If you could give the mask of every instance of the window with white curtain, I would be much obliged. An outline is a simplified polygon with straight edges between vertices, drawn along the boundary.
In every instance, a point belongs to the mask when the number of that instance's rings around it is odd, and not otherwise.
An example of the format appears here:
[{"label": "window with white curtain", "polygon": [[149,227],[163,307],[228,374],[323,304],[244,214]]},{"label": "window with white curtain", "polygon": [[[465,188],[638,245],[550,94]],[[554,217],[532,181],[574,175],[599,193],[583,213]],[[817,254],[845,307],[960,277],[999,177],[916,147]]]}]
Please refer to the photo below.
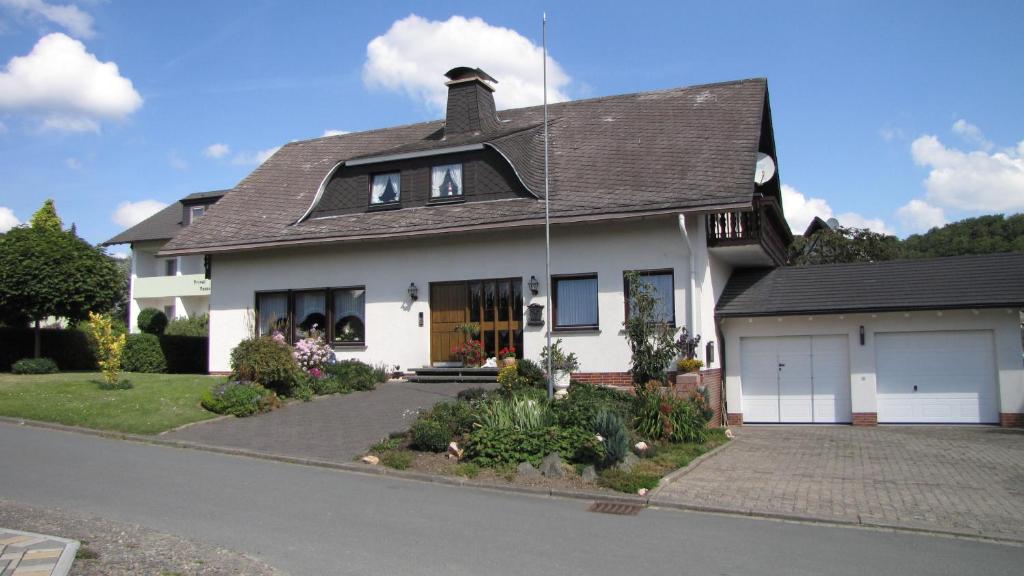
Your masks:
[{"label": "window with white curtain", "polygon": [[271,335],[275,332],[281,332],[288,338],[288,292],[278,292],[276,293],[262,293],[257,295],[257,312],[260,336]]},{"label": "window with white curtain", "polygon": [[338,344],[365,343],[365,289],[361,288],[333,289],[333,341]]},{"label": "window with white curtain", "polygon": [[322,334],[327,332],[326,297],[325,291],[310,291],[296,292],[294,296],[294,319],[296,327],[296,338],[300,339],[308,337],[314,328]]},{"label": "window with white curtain", "polygon": [[598,284],[596,275],[560,277],[552,277],[554,298],[554,329],[592,329],[598,327]]},{"label": "window with white curtain", "polygon": [[[672,270],[659,270],[657,271],[636,271],[639,280],[646,283],[651,287],[653,294],[658,300],[655,310],[655,321],[664,322],[675,325],[674,304],[674,279]],[[628,279],[624,276],[624,291],[626,302],[626,311],[627,319],[631,311],[630,289]]]},{"label": "window with white curtain", "polygon": [[399,172],[375,174],[372,179],[370,199],[370,205],[376,205],[392,204],[399,202],[401,198],[401,176]]},{"label": "window with white curtain", "polygon": [[449,165],[436,166],[432,168],[431,191],[431,198],[453,198],[463,196],[462,179],[462,164],[451,164]]}]

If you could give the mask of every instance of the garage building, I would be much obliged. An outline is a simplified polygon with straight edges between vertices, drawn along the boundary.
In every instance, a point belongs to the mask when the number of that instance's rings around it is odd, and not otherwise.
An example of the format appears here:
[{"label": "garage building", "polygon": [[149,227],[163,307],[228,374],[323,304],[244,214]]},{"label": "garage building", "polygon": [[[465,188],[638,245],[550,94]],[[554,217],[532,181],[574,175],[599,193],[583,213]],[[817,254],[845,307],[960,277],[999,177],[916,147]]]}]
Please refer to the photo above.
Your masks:
[{"label": "garage building", "polygon": [[1024,306],[1024,253],[736,271],[719,299],[715,315],[725,346],[725,396],[729,423],[806,423],[872,425],[883,423],[1024,425],[1024,357],[1022,353],[1021,311]]}]

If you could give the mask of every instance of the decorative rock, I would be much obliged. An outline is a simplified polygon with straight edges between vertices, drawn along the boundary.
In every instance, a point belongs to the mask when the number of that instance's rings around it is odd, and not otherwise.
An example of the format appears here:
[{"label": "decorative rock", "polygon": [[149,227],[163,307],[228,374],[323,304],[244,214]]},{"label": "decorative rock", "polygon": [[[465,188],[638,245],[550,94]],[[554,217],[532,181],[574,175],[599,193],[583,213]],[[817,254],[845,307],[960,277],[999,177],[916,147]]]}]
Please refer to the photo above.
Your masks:
[{"label": "decorative rock", "polygon": [[604,442],[605,440],[605,439],[602,435],[598,434],[596,434],[595,437],[598,442]]},{"label": "decorative rock", "polygon": [[544,457],[541,463],[540,470],[544,476],[554,478],[561,478],[565,476],[565,472],[562,466],[562,460],[559,454],[553,453]]},{"label": "decorative rock", "polygon": [[593,482],[597,480],[598,476],[594,466],[590,465],[585,467],[582,471],[580,475],[582,480],[588,482]]},{"label": "decorative rock", "polygon": [[462,458],[464,451],[460,448],[456,442],[453,441],[449,443],[447,453],[449,458],[452,459],[458,460]]},{"label": "decorative rock", "polygon": [[638,488],[637,494],[642,496],[646,494],[648,491],[648,489],[644,488],[640,488],[639,490]]},{"label": "decorative rock", "polygon": [[622,462],[618,463],[616,466],[617,469],[627,472],[630,472],[640,461],[639,457],[632,453],[627,453]]},{"label": "decorative rock", "polygon": [[529,462],[521,462],[517,467],[517,474],[522,477],[531,478],[540,476],[541,473]]},{"label": "decorative rock", "polygon": [[362,463],[363,462],[371,465],[375,465],[379,464],[379,457],[372,455],[366,455],[361,458]]},{"label": "decorative rock", "polygon": [[635,449],[637,453],[642,454],[646,453],[649,449],[649,445],[644,441],[640,441],[634,445],[634,449]]},{"label": "decorative rock", "polygon": [[730,439],[734,438],[734,434],[731,429],[729,429],[727,428],[725,432],[725,436]]}]

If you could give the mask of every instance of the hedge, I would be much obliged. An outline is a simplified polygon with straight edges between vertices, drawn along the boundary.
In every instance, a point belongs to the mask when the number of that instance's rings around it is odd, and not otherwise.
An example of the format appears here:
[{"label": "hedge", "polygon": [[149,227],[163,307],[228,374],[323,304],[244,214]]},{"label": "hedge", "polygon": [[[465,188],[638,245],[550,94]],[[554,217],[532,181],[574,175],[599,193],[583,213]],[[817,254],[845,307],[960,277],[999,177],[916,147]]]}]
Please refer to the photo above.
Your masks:
[{"label": "hedge", "polygon": [[[41,332],[41,342],[42,356],[50,358],[55,361],[61,371],[89,371],[97,369],[95,355],[87,334],[81,330],[71,329],[53,329],[43,328]],[[208,367],[208,337],[163,335],[159,337],[161,348],[166,359],[167,371],[171,373],[183,373],[206,374]],[[34,354],[34,330],[30,328],[0,327],[0,372],[9,372],[13,363],[23,358],[31,358]]]},{"label": "hedge", "polygon": [[[86,332],[74,329],[58,329],[42,328],[41,333],[41,355],[53,360],[61,371],[97,370],[95,355]],[[34,328],[0,327],[0,372],[9,372],[14,362],[24,358],[32,358],[34,354]]]}]

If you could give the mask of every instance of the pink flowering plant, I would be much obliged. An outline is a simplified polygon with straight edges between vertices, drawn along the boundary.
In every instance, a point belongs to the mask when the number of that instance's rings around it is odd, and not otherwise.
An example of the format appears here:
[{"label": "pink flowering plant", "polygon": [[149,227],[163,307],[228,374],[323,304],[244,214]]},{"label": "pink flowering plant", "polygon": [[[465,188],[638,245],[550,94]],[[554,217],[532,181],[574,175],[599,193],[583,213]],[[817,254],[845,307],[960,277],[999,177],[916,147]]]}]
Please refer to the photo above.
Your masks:
[{"label": "pink flowering plant", "polygon": [[333,350],[326,344],[322,335],[315,324],[308,337],[298,341],[294,347],[293,356],[302,369],[314,377],[319,378],[323,376],[322,367],[333,358]]}]

